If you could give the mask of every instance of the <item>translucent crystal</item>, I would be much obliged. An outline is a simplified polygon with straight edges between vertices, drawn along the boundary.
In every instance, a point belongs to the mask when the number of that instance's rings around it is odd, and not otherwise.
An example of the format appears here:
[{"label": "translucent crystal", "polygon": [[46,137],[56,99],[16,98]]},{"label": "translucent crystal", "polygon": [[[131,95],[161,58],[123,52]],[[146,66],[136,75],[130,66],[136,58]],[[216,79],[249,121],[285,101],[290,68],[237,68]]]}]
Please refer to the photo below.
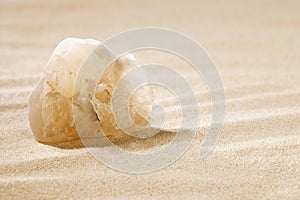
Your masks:
[{"label": "translucent crystal", "polygon": [[[61,143],[79,139],[75,126],[72,113],[72,99],[75,94],[73,90],[77,74],[86,58],[90,55],[97,46],[101,44],[99,41],[88,39],[81,39],[69,38],[62,41],[55,49],[44,71],[40,80],[29,98],[29,115],[31,127],[35,137],[38,141],[48,143]],[[129,54],[120,58],[110,65],[99,79],[96,89],[95,97],[93,99],[93,107],[90,112],[96,113],[99,124],[106,135],[116,138],[124,137],[124,134],[117,126],[112,113],[111,104],[112,91],[122,76],[131,69],[137,66],[133,55]],[[130,115],[136,124],[144,126],[150,123],[149,113],[149,109],[153,99],[153,94],[150,88],[140,89],[133,93],[129,103],[130,111]],[[100,54],[98,59],[102,59]],[[89,119],[82,119],[83,121]],[[113,53],[108,51],[107,53]]]}]

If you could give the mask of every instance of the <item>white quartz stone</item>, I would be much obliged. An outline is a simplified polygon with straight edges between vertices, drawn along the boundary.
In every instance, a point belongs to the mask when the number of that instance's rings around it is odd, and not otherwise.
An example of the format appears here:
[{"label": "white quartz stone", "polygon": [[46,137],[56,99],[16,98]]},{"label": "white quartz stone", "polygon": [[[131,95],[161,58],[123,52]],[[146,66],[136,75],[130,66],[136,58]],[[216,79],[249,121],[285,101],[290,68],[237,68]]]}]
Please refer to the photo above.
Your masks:
[{"label": "white quartz stone", "polygon": [[[38,141],[48,143],[61,143],[79,139],[74,123],[72,112],[72,99],[74,96],[74,86],[77,74],[81,66],[86,59],[101,42],[90,39],[81,39],[69,38],[64,40],[57,46],[49,60],[39,82],[32,93],[29,99],[29,115],[31,127],[35,137]],[[118,129],[113,117],[111,107],[111,102],[112,92],[117,83],[124,74],[129,70],[137,66],[133,55],[129,54],[122,57],[109,66],[102,77],[99,77],[99,81],[97,84],[95,96],[92,100],[93,108],[88,112],[92,112],[97,115],[96,119],[106,135],[115,138],[120,138],[124,137],[124,133]],[[132,118],[136,124],[142,125],[146,125],[150,122],[149,113],[149,108],[153,100],[153,92],[148,88],[138,90],[133,94],[129,104]],[[101,54],[97,53],[98,59],[102,59]],[[112,54],[107,49],[107,54]]]}]

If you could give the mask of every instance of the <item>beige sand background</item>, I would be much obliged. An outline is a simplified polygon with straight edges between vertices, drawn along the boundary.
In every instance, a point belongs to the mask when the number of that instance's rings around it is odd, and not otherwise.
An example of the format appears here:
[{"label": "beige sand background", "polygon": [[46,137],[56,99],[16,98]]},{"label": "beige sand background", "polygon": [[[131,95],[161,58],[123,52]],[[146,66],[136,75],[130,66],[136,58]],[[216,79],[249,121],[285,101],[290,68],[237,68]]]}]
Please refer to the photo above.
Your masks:
[{"label": "beige sand background", "polygon": [[[146,0],[121,1],[0,1],[0,160],[0,199],[34,199],[71,198],[75,199],[92,198],[125,199],[156,198],[189,199],[211,198],[224,199],[234,198],[241,199],[256,199],[260,198],[279,199],[300,199],[300,194],[300,65],[300,1],[277,1],[271,0],[237,1],[233,0],[227,1],[214,0],[210,1],[178,1],[172,0],[166,1]],[[171,28],[186,34],[205,47],[216,64],[223,78],[227,100],[225,127],[214,151],[204,161],[198,158],[203,136],[208,127],[208,123],[201,123],[198,135],[189,151],[173,165],[157,172],[141,175],[124,174],[106,167],[97,161],[83,148],[67,149],[44,145],[35,141],[29,125],[27,99],[31,91],[38,80],[47,61],[56,45],[66,37],[94,38],[102,41],[122,31],[142,26],[155,26]],[[202,108],[207,110],[209,99],[203,97]],[[201,114],[205,122],[209,115],[208,111]],[[208,95],[207,90],[199,91],[203,96]]]}]

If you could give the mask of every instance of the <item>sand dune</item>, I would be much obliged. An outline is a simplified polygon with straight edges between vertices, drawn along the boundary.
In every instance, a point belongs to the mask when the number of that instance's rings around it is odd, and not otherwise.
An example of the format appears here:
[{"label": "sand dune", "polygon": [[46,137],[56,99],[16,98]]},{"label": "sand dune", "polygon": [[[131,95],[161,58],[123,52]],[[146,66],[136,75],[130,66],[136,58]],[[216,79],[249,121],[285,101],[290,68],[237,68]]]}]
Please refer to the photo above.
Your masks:
[{"label": "sand dune", "polygon": [[[300,39],[300,22],[299,1],[272,1],[268,0],[245,2],[235,0],[225,1],[139,1],[61,1],[0,1],[0,131],[0,199],[54,199],[58,198],[89,199],[142,199],[199,199],[203,198],[232,199],[300,199],[300,77]],[[159,171],[141,175],[134,175],[118,172],[103,165],[90,155],[88,151],[77,143],[54,146],[38,143],[34,138],[29,124],[27,102],[29,94],[37,82],[45,65],[55,46],[66,37],[94,38],[102,41],[117,33],[141,26],[157,26],[171,28],[186,34],[205,47],[221,73],[224,84],[226,97],[226,118],[223,131],[213,152],[203,160],[199,158],[201,144],[210,124],[211,106],[209,92],[200,85],[195,95],[198,100],[201,119],[198,133],[192,145],[185,155],[172,165]],[[170,59],[165,61],[180,67],[180,62]],[[191,74],[187,78],[193,83],[197,82],[195,75]],[[168,104],[173,99],[165,98],[160,101]],[[174,112],[175,106],[169,105],[168,112]],[[167,140],[169,136],[162,136],[157,140]],[[133,149],[135,144],[131,143],[127,146]],[[148,148],[139,144],[139,148]],[[162,55],[158,60],[165,60]]]}]

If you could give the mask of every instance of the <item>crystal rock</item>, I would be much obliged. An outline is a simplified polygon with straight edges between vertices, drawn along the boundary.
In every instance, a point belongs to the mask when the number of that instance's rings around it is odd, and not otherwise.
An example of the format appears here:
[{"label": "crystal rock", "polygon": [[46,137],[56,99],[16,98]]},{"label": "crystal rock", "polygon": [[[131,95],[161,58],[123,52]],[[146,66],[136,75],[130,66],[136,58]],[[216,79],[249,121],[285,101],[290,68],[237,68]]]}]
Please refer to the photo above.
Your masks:
[{"label": "crystal rock", "polygon": [[[76,129],[72,112],[72,98],[76,95],[74,91],[74,85],[80,68],[89,55],[94,51],[97,46],[101,44],[99,41],[91,39],[85,39],[67,38],[60,43],[55,49],[46,66],[41,78],[32,93],[29,99],[29,114],[30,124],[35,137],[39,141],[45,143],[61,143],[76,140],[80,138]],[[87,112],[92,112],[96,115],[95,120],[97,120],[99,125],[106,135],[113,138],[122,138],[125,134],[118,127],[116,123],[111,109],[112,99],[112,93],[116,85],[125,73],[137,66],[135,59],[132,54],[128,54],[119,58],[108,67],[98,81],[94,98],[92,98],[92,102],[93,108]],[[151,121],[149,112],[150,106],[153,100],[153,95],[152,90],[146,87],[138,90],[132,94],[129,103],[130,116],[135,124],[143,126],[148,125]],[[96,52],[97,59],[104,59],[102,53],[109,54],[113,53],[106,49],[104,52]],[[85,137],[93,137],[93,135],[87,135]],[[82,119],[83,121],[89,119]]]}]

